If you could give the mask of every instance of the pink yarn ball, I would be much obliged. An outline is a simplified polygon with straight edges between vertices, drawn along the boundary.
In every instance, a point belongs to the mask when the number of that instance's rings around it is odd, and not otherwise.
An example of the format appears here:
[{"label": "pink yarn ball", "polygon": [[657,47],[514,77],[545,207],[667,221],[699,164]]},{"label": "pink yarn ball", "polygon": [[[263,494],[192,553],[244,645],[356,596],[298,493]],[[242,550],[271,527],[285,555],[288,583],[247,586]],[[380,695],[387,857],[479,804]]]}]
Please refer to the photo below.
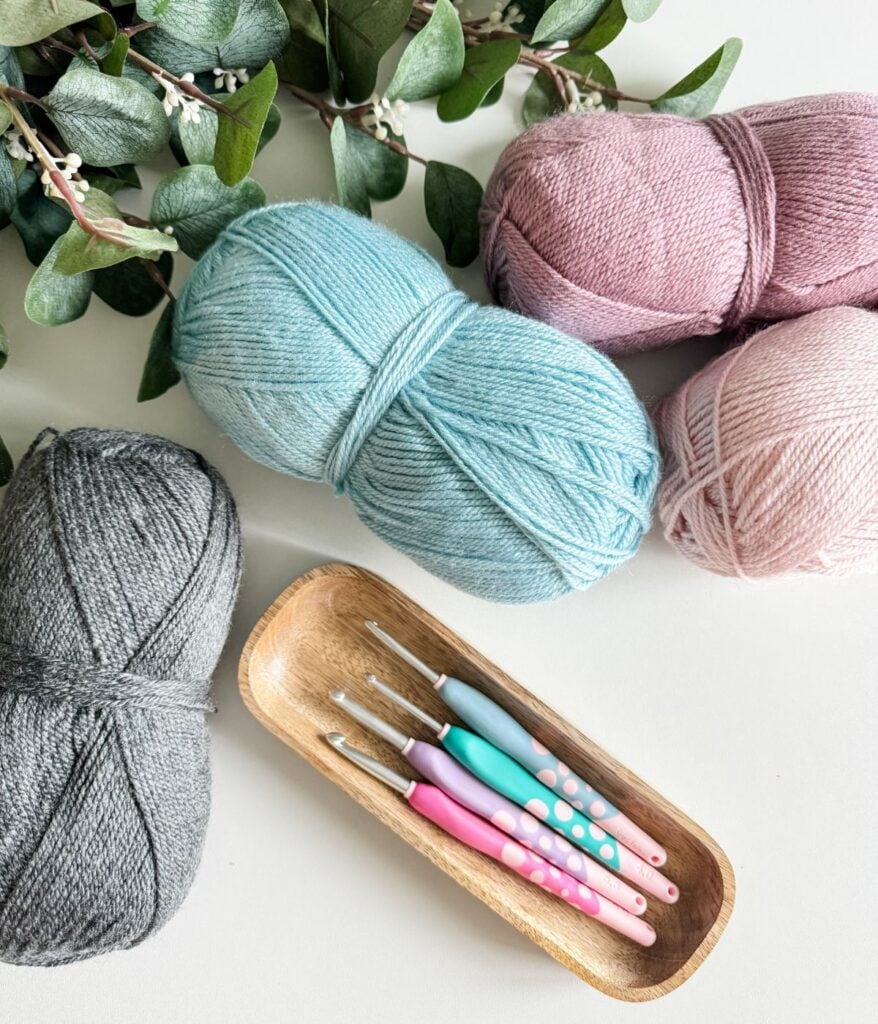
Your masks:
[{"label": "pink yarn ball", "polygon": [[668,540],[687,558],[721,575],[755,578],[800,572],[844,575],[878,570],[878,312],[839,306],[773,325],[713,361],[660,403],[654,414],[666,462],[659,497],[659,513]]},{"label": "pink yarn ball", "polygon": [[555,117],[523,133],[502,155],[487,189],[482,210],[482,239],[487,281],[497,302],[548,323],[612,353],[625,353],[664,345],[688,336],[736,328],[749,319],[775,320],[838,304],[869,305],[878,299],[878,96],[842,93],[763,105],[699,120],[655,114],[574,114]]}]

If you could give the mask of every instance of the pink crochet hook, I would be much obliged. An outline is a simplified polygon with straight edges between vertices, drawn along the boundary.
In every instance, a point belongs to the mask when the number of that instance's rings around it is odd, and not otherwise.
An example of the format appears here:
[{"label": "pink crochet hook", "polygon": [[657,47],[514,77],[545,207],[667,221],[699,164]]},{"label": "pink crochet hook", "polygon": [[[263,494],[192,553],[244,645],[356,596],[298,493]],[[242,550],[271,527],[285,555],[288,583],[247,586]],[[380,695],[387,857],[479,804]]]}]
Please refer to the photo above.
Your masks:
[{"label": "pink crochet hook", "polygon": [[380,762],[347,743],[343,735],[334,732],[326,735],[327,741],[340,753],[374,777],[402,794],[413,809],[464,844],[505,865],[521,877],[558,896],[577,909],[642,946],[652,946],[656,939],[655,930],[646,922],[597,895],[589,888],[565,873],[552,868],[548,862],[454,801],[436,786],[407,779]]}]

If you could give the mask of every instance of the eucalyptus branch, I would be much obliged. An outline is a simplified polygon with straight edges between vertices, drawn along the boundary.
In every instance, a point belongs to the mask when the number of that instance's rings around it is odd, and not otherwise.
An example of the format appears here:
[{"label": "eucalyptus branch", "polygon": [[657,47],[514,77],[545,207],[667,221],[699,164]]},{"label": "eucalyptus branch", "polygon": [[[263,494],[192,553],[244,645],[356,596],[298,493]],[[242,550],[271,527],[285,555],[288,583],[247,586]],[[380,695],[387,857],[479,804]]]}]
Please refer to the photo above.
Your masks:
[{"label": "eucalyptus branch", "polygon": [[161,273],[155,261],[141,257],[139,260],[146,273],[161,289],[164,294],[171,300],[175,299],[174,294]]},{"label": "eucalyptus branch", "polygon": [[368,127],[362,123],[361,117],[372,108],[367,104],[345,109],[334,106],[321,98],[299,87],[289,83],[284,83],[291,93],[318,112],[322,122],[330,130],[336,118],[341,118],[353,127],[358,129],[389,149],[408,159],[426,166],[429,161],[414,153],[396,140],[389,137],[380,138]]},{"label": "eucalyptus branch", "polygon": [[236,115],[220,102],[201,90],[194,83],[172,73],[138,52],[129,47],[125,58],[137,64],[152,75],[163,79],[171,83],[188,96],[199,101],[203,105],[213,110],[217,113],[229,116],[236,120],[240,120]]}]

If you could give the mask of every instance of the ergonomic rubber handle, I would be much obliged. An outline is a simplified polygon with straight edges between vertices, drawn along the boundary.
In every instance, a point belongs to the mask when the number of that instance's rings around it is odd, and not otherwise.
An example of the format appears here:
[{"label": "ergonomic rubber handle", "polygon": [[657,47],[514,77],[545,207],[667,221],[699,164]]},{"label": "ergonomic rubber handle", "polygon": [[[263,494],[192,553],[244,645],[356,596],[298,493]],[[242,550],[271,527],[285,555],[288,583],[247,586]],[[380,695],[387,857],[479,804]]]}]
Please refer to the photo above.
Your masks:
[{"label": "ergonomic rubber handle", "polygon": [[561,898],[580,911],[644,946],[651,946],[657,938],[654,929],[646,922],[601,897],[589,888],[551,865],[545,860],[456,802],[434,785],[414,782],[405,797],[413,808],[440,828],[470,847],[505,865],[521,877]]},{"label": "ergonomic rubber handle", "polygon": [[621,879],[572,845],[567,839],[549,829],[526,811],[476,778],[444,750],[430,743],[410,739],[401,752],[418,772],[462,805],[516,839],[525,847],[537,851],[547,860],[635,916],[644,913],[647,907],[647,900]]},{"label": "ergonomic rubber handle", "polygon": [[599,825],[591,821],[565,801],[557,798],[553,792],[508,755],[481,737],[460,727],[445,724],[439,734],[439,739],[452,756],[486,784],[565,836],[574,844],[588,851],[599,862],[615,871],[664,903],[676,903],[680,892],[675,885],[631,850],[621,845]]},{"label": "ergonomic rubber handle", "polygon": [[591,819],[653,866],[661,866],[667,861],[667,854],[663,847],[525,730],[515,718],[479,690],[453,677],[440,676],[434,685],[441,698],[463,721],[483,737],[516,760],[555,793]]}]

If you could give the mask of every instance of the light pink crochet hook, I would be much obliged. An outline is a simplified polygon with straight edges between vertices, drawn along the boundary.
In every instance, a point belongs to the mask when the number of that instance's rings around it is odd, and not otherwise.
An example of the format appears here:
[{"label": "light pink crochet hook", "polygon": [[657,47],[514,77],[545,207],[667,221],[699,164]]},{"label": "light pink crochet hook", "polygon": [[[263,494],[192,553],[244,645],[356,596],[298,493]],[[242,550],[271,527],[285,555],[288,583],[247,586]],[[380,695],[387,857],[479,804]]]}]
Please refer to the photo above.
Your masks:
[{"label": "light pink crochet hook", "polygon": [[656,934],[651,925],[599,896],[588,887],[551,865],[545,860],[453,800],[437,787],[405,778],[375,759],[347,743],[343,735],[329,732],[325,739],[341,754],[376,778],[402,794],[413,809],[464,844],[505,865],[521,877],[563,899],[572,906],[642,946],[652,946],[656,940]]}]

